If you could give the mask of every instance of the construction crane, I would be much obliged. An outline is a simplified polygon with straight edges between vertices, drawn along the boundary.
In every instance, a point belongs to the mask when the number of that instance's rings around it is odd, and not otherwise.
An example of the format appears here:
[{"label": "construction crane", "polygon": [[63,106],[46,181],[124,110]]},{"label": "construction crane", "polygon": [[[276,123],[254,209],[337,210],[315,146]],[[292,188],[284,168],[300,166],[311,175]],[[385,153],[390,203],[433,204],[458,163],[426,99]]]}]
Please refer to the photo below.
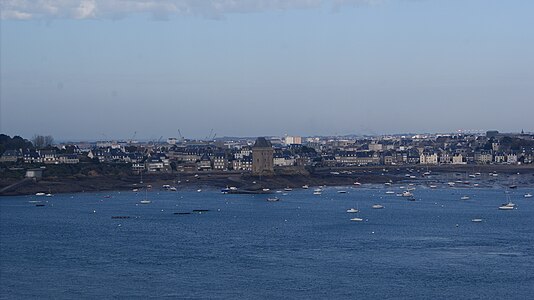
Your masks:
[{"label": "construction crane", "polygon": [[136,130],[130,139],[129,143],[131,144],[134,140],[136,136],[137,132]]},{"label": "construction crane", "polygon": [[180,138],[180,141],[184,141],[184,138],[181,133],[180,129],[178,129],[178,133]]}]

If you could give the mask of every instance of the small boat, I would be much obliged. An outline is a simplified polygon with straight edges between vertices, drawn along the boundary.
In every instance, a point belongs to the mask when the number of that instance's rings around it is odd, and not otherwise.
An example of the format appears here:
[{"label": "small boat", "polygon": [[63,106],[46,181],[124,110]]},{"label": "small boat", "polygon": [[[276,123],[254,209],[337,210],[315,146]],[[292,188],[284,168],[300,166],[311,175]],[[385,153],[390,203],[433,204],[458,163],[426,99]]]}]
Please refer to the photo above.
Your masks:
[{"label": "small boat", "polygon": [[361,222],[364,220],[361,218],[351,218],[350,221],[357,222]]},{"label": "small boat", "polygon": [[411,201],[416,201],[415,197],[411,196],[413,197],[408,197],[408,199],[406,200]]},{"label": "small boat", "polygon": [[501,205],[499,208],[499,210],[513,210],[515,208],[515,204],[511,202],[511,200],[508,201],[510,202]]},{"label": "small boat", "polygon": [[354,185],[359,186],[362,184],[359,182],[354,182]]},{"label": "small boat", "polygon": [[359,211],[360,210],[353,208],[351,208],[345,211],[348,213],[358,213]]},{"label": "small boat", "polygon": [[337,192],[343,194],[346,193],[348,192],[344,190],[341,190]]},{"label": "small boat", "polygon": [[529,193],[528,193],[524,195],[524,198],[529,198],[533,197],[533,195]]},{"label": "small boat", "polygon": [[140,203],[143,204],[150,204],[151,202],[151,200],[148,200],[144,199],[146,200],[141,200]]},{"label": "small boat", "polygon": [[463,196],[459,199],[464,200],[468,200],[471,198],[468,196]]},{"label": "small boat", "polygon": [[111,198],[111,195],[107,195],[103,196],[103,198],[107,199]]},{"label": "small boat", "polygon": [[177,188],[175,187],[170,187],[169,190],[172,191],[177,191]]},{"label": "small boat", "polygon": [[386,182],[385,184],[384,182],[384,185],[389,186],[391,186],[391,183],[390,182]]},{"label": "small boat", "polygon": [[46,197],[50,197],[54,196],[50,193],[49,193],[45,195]]},{"label": "small boat", "polygon": [[483,221],[481,218],[475,218],[471,220],[472,222],[479,223]]},{"label": "small boat", "polygon": [[39,207],[43,207],[46,205],[44,204],[37,204],[34,206]]},{"label": "small boat", "polygon": [[502,205],[504,206],[501,206],[497,209],[502,210],[513,210],[514,208],[514,206]]},{"label": "small boat", "polygon": [[197,192],[202,192],[202,189],[198,189]]},{"label": "small boat", "polygon": [[402,196],[405,197],[413,197],[413,194],[411,192],[407,191],[406,191],[402,193]]},{"label": "small boat", "polygon": [[275,197],[269,197],[271,198],[267,198],[267,201],[271,202],[275,202],[279,201],[279,198]]},{"label": "small boat", "polygon": [[39,192],[34,195],[38,196],[45,196],[46,194],[42,192]]},{"label": "small boat", "polygon": [[517,185],[513,184],[514,185],[510,185],[509,188],[512,189],[516,189],[517,187]]},{"label": "small boat", "polygon": [[430,185],[429,187],[433,189],[437,188],[437,186],[435,185]]},{"label": "small boat", "polygon": [[320,195],[323,193],[320,191],[315,191],[314,190],[313,195]]},{"label": "small boat", "polygon": [[267,192],[271,190],[268,188],[263,188],[262,190],[263,192]]},{"label": "small boat", "polygon": [[448,182],[447,184],[451,187],[455,186],[455,183],[453,182]]},{"label": "small boat", "polygon": [[395,194],[395,192],[393,191],[387,191],[384,193],[389,194]]},{"label": "small boat", "polygon": [[375,204],[371,206],[373,207],[371,208],[376,209],[382,209],[385,207],[379,204]]},{"label": "small boat", "polygon": [[480,184],[476,183],[472,185],[475,187],[478,187],[479,185]]},{"label": "small boat", "polygon": [[132,192],[138,192],[138,189],[133,189]]},{"label": "small boat", "polygon": [[292,191],[292,188],[287,187],[283,189],[285,190],[283,191]]},{"label": "small boat", "polygon": [[303,185],[302,187],[303,189],[307,189],[310,187],[307,185]]}]

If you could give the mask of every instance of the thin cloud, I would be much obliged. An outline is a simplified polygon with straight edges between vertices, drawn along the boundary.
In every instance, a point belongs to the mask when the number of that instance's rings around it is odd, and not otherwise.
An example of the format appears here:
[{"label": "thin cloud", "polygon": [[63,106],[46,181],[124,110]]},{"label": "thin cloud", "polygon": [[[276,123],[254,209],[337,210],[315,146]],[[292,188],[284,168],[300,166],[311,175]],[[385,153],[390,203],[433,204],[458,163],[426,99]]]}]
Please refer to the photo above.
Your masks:
[{"label": "thin cloud", "polygon": [[349,4],[375,4],[383,0],[2,0],[0,6],[2,19],[16,19],[20,20],[35,19],[55,19],[59,18],[70,19],[116,18],[134,14],[150,14],[154,16],[187,15],[195,15],[207,17],[218,17],[234,13],[246,13],[278,10],[301,9],[316,7],[326,4],[336,8]]}]

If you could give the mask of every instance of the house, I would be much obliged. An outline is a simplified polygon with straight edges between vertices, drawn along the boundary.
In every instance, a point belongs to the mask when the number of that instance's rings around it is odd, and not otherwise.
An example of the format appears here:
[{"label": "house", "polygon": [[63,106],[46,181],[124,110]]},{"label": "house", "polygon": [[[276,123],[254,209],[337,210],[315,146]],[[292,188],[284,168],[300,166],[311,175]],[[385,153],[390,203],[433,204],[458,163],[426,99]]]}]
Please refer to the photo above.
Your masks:
[{"label": "house", "polygon": [[237,159],[233,160],[233,169],[236,170],[248,171],[252,171],[252,157],[250,154],[249,156],[245,156],[240,159]]},{"label": "house", "polygon": [[212,161],[207,153],[204,153],[201,157],[197,164],[198,166],[198,170],[211,170],[212,168]]},{"label": "house", "polygon": [[501,163],[505,163],[506,161],[506,156],[505,154],[501,152],[497,152],[497,154],[496,152],[493,158],[494,162],[499,164]]},{"label": "house", "polygon": [[41,150],[40,153],[41,158],[44,164],[59,164],[59,156],[56,151],[57,150],[51,149],[49,150]]},{"label": "house", "polygon": [[424,151],[420,154],[419,163],[422,164],[433,165],[437,165],[438,163],[438,155],[437,153],[433,153]]},{"label": "house", "polygon": [[145,167],[147,171],[147,172],[151,173],[168,171],[164,163],[159,157],[155,156],[153,157],[149,157],[145,162]]},{"label": "house", "polygon": [[23,157],[21,152],[18,150],[6,150],[2,155],[0,158],[0,162],[16,162]]},{"label": "house", "polygon": [[28,149],[23,152],[23,159],[25,163],[42,163],[42,161],[41,157],[37,151],[33,150],[28,150]]},{"label": "house", "polygon": [[227,157],[225,153],[218,153],[214,156],[213,163],[213,168],[216,170],[227,170],[228,168],[228,161]]},{"label": "house", "polygon": [[475,152],[474,158],[476,163],[481,164],[487,164],[492,162],[493,160],[493,156],[491,152],[482,150],[483,151],[479,151]]},{"label": "house", "polygon": [[506,162],[510,164],[516,164],[518,163],[518,159],[517,154],[513,153],[510,153],[506,155]]},{"label": "house", "polygon": [[466,164],[466,162],[463,155],[460,153],[456,153],[458,154],[453,155],[452,160],[452,164],[457,164],[455,165],[462,164]]},{"label": "house", "polygon": [[64,154],[59,156],[59,163],[64,164],[77,164],[79,163],[79,159],[77,155],[75,154]]}]

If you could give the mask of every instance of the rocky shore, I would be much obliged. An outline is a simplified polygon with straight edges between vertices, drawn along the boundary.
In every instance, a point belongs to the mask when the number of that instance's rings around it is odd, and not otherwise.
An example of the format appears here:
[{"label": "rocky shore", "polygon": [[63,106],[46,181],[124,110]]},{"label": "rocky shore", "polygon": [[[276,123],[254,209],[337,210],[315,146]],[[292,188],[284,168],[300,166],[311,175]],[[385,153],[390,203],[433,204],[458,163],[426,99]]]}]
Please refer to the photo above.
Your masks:
[{"label": "rocky shore", "polygon": [[6,179],[0,179],[0,196],[29,195],[40,192],[53,194],[62,193],[91,192],[122,190],[129,190],[150,184],[156,189],[166,184],[182,189],[215,188],[234,187],[248,191],[258,191],[264,188],[277,189],[288,187],[297,188],[304,185],[313,186],[343,186],[352,185],[356,182],[363,184],[372,184],[408,182],[429,183],[445,183],[453,181],[461,181],[468,186],[475,183],[486,186],[534,186],[534,166],[498,165],[428,166],[416,165],[412,166],[383,166],[348,168],[331,168],[317,169],[310,172],[286,172],[280,171],[274,176],[252,176],[248,173],[230,172],[204,172],[144,175],[142,181],[139,175],[106,175],[84,176],[49,177],[37,180]]}]

